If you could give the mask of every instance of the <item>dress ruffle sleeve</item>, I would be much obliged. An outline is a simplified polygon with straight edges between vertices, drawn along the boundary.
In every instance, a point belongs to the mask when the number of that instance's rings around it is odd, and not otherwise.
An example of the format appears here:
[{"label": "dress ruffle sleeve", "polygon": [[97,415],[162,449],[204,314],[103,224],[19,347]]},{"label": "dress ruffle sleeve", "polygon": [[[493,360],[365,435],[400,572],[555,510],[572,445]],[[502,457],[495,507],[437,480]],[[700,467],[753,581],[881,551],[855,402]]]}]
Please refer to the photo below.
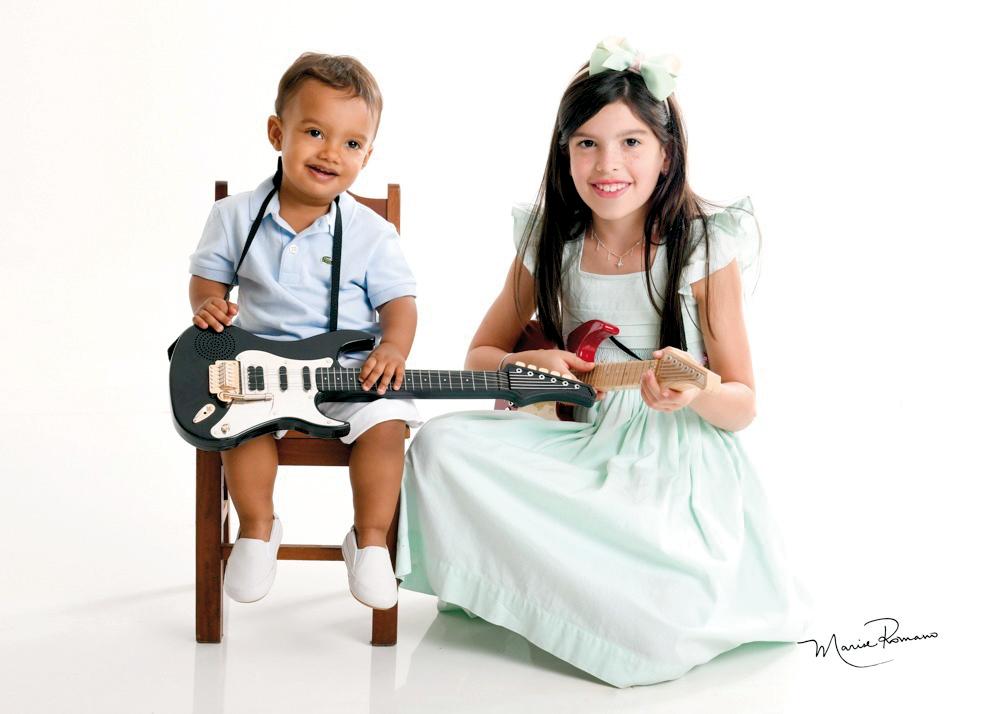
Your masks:
[{"label": "dress ruffle sleeve", "polygon": [[694,251],[682,271],[678,292],[682,295],[693,296],[691,284],[726,266],[735,259],[739,263],[744,301],[752,293],[757,281],[760,263],[760,234],[750,198],[745,196],[720,211],[707,215],[708,243],[707,251],[701,221],[696,221],[693,227]]}]

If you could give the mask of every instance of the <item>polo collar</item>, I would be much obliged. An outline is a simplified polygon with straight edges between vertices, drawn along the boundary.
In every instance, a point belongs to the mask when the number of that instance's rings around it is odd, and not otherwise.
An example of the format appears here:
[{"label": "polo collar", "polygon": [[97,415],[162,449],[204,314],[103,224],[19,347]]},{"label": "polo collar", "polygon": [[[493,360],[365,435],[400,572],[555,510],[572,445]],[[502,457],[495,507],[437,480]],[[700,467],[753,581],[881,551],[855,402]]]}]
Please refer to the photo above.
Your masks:
[{"label": "polo collar", "polygon": [[[250,199],[249,211],[251,219],[256,216],[262,204],[273,187],[273,175],[261,183],[252,193]],[[319,223],[314,225],[320,230],[332,232],[334,227],[336,212],[336,206],[332,201],[329,211],[318,219]],[[265,212],[265,220],[269,215],[272,221],[277,222],[280,218],[280,225],[288,225],[279,215],[280,203],[277,191],[269,203]],[[342,221],[346,226],[348,215],[357,201],[345,190],[340,196],[340,204]]]}]

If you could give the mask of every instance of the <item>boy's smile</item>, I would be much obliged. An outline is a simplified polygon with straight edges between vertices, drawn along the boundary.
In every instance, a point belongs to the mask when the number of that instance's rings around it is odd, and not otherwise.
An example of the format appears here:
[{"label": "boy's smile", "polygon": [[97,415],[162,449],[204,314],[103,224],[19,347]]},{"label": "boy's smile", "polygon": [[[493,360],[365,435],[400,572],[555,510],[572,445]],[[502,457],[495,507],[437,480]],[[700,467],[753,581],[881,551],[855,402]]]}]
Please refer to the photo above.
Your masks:
[{"label": "boy's smile", "polygon": [[281,117],[271,116],[268,121],[268,137],[273,147],[282,153],[283,175],[279,196],[281,216],[297,230],[306,227],[316,218],[328,211],[332,200],[351,186],[370,157],[377,123],[365,101],[348,90],[335,89],[311,77],[303,81],[285,105]]}]

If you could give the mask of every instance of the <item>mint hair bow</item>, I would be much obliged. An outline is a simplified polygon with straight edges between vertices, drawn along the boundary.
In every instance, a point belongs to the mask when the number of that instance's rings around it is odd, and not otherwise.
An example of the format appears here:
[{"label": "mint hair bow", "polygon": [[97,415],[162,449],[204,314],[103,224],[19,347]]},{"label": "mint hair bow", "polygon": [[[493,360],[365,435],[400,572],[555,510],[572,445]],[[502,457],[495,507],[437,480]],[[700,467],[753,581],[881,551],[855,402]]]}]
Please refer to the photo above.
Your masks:
[{"label": "mint hair bow", "polygon": [[599,43],[594,50],[590,58],[589,71],[590,77],[608,70],[632,71],[641,75],[650,93],[659,101],[664,101],[674,91],[676,84],[675,80],[680,68],[680,60],[671,54],[648,58],[630,46],[623,37],[610,37]]}]

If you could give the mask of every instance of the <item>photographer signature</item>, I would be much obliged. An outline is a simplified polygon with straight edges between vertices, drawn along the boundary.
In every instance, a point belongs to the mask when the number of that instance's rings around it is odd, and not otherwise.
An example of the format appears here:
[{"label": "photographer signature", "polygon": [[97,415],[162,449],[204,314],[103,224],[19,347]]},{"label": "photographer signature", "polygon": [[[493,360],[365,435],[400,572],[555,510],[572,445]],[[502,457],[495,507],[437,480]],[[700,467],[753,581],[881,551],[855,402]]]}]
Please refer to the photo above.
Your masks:
[{"label": "photographer signature", "polygon": [[894,618],[888,617],[870,620],[864,623],[865,628],[873,624],[876,628],[881,628],[882,633],[874,639],[859,639],[857,644],[851,644],[839,645],[836,633],[832,634],[826,645],[821,645],[816,639],[802,640],[797,644],[813,643],[815,647],[815,657],[826,656],[832,648],[844,663],[857,668],[866,668],[892,661],[892,658],[869,664],[856,664],[847,660],[844,653],[882,647],[883,651],[889,645],[910,641],[937,638],[938,632],[908,636],[897,635],[899,628],[899,621]]}]

